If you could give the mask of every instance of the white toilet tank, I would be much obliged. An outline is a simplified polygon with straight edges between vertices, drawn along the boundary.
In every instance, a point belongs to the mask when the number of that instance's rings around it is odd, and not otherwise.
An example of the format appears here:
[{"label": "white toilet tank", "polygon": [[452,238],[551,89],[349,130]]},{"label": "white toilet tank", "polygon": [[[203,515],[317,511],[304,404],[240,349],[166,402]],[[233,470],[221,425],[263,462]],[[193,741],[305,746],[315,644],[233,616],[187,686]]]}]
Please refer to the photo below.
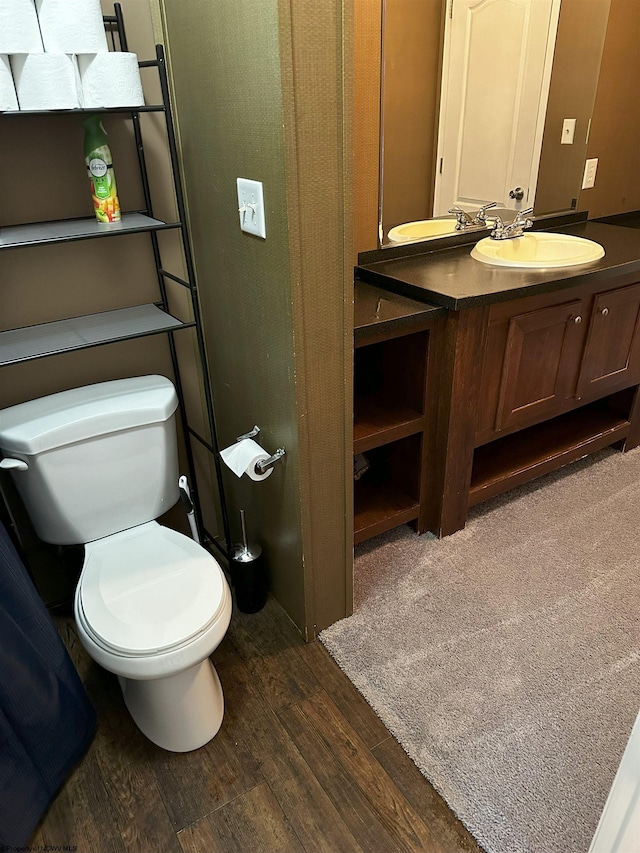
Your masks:
[{"label": "white toilet tank", "polygon": [[39,537],[44,541],[56,544],[86,543],[155,519],[179,500],[177,446],[175,420],[177,397],[173,384],[163,376],[152,375],[112,381],[74,389],[34,400],[0,411],[0,449],[4,457],[27,463],[26,471],[13,466],[11,473]]}]

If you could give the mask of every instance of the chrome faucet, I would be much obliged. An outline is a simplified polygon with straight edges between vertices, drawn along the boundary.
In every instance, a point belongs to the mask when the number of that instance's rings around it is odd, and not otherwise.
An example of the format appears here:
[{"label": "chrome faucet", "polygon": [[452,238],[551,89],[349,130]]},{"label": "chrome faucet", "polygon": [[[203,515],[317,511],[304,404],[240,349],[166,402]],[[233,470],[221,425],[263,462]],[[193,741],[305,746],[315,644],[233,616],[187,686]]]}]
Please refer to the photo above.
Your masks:
[{"label": "chrome faucet", "polygon": [[494,201],[482,206],[473,216],[456,205],[449,209],[448,213],[455,215],[457,220],[456,230],[463,230],[470,226],[487,226],[486,210],[497,206],[497,202]]},{"label": "chrome faucet", "polygon": [[491,239],[501,240],[504,239],[509,239],[522,236],[525,229],[533,227],[533,219],[528,218],[529,214],[533,213],[533,206],[525,210],[518,211],[513,221],[506,226],[501,217],[496,215],[493,219],[493,227],[490,235]]},{"label": "chrome faucet", "polygon": [[455,214],[457,222],[455,226],[456,230],[463,230],[467,227],[474,224],[473,218],[465,211],[455,204],[453,207],[448,210],[448,214]]}]

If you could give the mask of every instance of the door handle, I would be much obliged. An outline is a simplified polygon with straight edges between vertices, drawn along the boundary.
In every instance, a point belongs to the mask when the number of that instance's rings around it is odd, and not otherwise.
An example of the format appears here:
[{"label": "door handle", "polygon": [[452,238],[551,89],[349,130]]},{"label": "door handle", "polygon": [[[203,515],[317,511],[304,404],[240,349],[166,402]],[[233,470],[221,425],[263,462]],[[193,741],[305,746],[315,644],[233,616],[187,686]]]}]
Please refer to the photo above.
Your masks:
[{"label": "door handle", "polygon": [[516,187],[509,192],[509,197],[514,200],[521,201],[524,196],[524,191],[522,187]]}]

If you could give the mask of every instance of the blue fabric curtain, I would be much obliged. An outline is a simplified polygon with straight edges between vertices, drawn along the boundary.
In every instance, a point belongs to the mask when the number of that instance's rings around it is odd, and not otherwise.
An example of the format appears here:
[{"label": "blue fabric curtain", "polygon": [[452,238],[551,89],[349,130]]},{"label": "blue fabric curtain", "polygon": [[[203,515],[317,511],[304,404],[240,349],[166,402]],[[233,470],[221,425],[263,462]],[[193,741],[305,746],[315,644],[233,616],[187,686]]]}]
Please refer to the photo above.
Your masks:
[{"label": "blue fabric curtain", "polygon": [[43,603],[19,558],[4,527],[0,523],[0,845],[23,846],[27,844],[39,820],[68,774],[91,742],[95,729],[96,717],[77,673]]}]

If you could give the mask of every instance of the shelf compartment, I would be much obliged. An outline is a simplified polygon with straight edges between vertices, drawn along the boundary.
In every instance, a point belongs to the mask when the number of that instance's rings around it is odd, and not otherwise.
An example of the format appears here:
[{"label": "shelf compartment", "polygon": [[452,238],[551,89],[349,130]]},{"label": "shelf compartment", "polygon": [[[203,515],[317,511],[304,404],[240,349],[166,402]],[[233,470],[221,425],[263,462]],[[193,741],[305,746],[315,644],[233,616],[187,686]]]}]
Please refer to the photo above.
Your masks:
[{"label": "shelf compartment", "polygon": [[362,452],[422,431],[424,426],[426,362],[429,332],[425,330],[356,348],[354,358],[354,452]]},{"label": "shelf compartment", "polygon": [[479,447],[475,451],[469,499],[469,507],[474,505],[557,469],[625,438],[630,428],[628,417],[621,412],[612,396],[588,405]]},{"label": "shelf compartment", "polygon": [[393,528],[417,519],[419,512],[419,504],[399,490],[388,488],[383,491],[367,484],[356,484],[356,491],[354,525],[354,545],[358,543]]},{"label": "shelf compartment", "polygon": [[60,353],[191,326],[194,323],[184,323],[152,304],[137,306],[93,314],[11,330],[0,333],[0,366],[31,360]]},{"label": "shelf compartment", "polygon": [[420,435],[416,434],[374,449],[366,454],[371,467],[354,485],[354,544],[397,526],[417,519],[419,515],[419,495],[421,450],[422,440]]},{"label": "shelf compartment", "polygon": [[355,417],[354,422],[354,453],[363,452],[379,446],[423,431],[425,419],[423,415],[410,406],[390,405],[381,408],[378,397],[364,396],[354,400]]},{"label": "shelf compartment", "polygon": [[153,218],[141,213],[123,213],[120,223],[99,223],[95,217],[33,223],[3,227],[0,231],[0,249],[6,249],[37,245],[46,243],[65,242],[114,236],[130,233],[146,232],[181,227],[179,222],[169,223]]}]

